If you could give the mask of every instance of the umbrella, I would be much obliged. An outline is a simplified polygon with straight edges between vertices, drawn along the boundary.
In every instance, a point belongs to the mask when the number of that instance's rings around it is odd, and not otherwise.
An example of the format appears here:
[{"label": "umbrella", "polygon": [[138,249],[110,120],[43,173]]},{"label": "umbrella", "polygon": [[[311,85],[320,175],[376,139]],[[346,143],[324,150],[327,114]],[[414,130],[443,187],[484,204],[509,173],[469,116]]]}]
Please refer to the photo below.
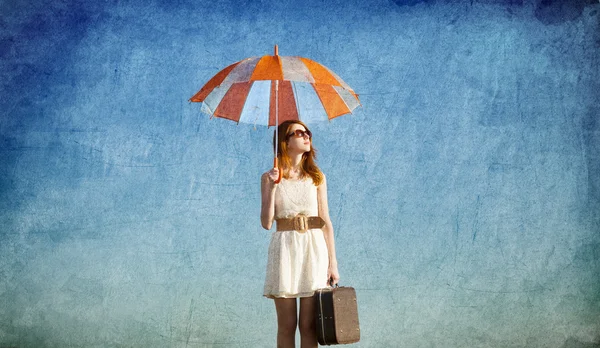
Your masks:
[{"label": "umbrella", "polygon": [[[328,68],[310,59],[294,56],[279,56],[276,44],[273,55],[247,58],[230,65],[216,74],[189,100],[193,102],[202,102],[202,111],[212,116],[224,118],[238,122],[274,126],[277,134],[277,125],[287,120],[300,120],[306,123],[323,120],[328,120],[352,112],[360,103],[358,96],[344,81]],[[276,146],[274,165],[277,168],[277,148]]]}]

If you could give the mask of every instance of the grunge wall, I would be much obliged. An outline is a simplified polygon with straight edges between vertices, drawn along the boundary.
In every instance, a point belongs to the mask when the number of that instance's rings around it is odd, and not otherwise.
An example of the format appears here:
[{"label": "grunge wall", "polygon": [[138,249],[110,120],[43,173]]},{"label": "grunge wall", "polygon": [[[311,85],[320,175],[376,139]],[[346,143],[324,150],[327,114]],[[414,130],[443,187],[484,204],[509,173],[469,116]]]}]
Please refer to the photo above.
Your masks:
[{"label": "grunge wall", "polygon": [[321,167],[328,177],[330,209],[335,229],[342,284],[357,288],[363,340],[355,347],[600,347],[600,4],[590,0],[355,1],[154,1],[82,1],[0,2],[0,347],[273,347],[276,327],[273,302],[261,297],[270,232],[259,227],[259,176],[271,166],[271,130],[209,118],[187,100],[221,68],[247,57],[271,54],[276,43],[281,54],[309,57],[331,68],[360,94],[362,105],[354,114],[312,126]]}]

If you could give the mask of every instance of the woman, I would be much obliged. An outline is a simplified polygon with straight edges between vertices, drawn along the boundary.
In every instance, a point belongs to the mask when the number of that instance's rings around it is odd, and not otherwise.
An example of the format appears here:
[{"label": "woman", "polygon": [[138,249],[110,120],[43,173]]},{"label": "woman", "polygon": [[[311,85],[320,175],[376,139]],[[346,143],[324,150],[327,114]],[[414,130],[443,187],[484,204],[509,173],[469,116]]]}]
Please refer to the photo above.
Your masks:
[{"label": "woman", "polygon": [[[277,230],[271,236],[264,292],[264,296],[274,299],[278,321],[277,347],[294,347],[296,327],[299,327],[302,348],[317,347],[314,290],[338,283],[339,277],[334,242],[334,233],[328,210],[326,178],[315,163],[315,150],[312,146],[312,136],[305,124],[299,121],[287,121],[278,126],[278,158],[279,168],[274,168],[262,175],[261,182],[262,205],[261,212],[261,224],[266,229],[270,229],[276,220]],[[300,301],[300,314],[297,318],[297,297]],[[282,171],[282,179],[278,184],[279,172]]]}]

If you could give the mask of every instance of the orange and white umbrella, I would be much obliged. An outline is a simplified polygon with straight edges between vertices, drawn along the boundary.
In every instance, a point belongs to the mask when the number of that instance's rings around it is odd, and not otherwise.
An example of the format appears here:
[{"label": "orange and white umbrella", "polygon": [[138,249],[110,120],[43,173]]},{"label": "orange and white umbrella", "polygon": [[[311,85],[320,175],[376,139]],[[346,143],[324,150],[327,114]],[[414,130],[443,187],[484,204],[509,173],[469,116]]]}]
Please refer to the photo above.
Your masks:
[{"label": "orange and white umbrella", "polygon": [[277,46],[275,46],[275,54],[244,59],[229,66],[219,72],[204,85],[201,90],[189,100],[193,102],[203,102],[202,111],[213,116],[225,118],[238,122],[271,126],[275,126],[286,120],[294,119],[309,123],[314,121],[327,120],[352,112],[360,103],[357,95],[346,83],[327,67],[307,58],[292,56],[279,56]]},{"label": "orange and white umbrella", "polygon": [[[287,120],[300,120],[306,123],[323,120],[329,120],[342,115],[350,113],[360,104],[357,94],[340,78],[328,68],[310,59],[293,56],[279,56],[277,44],[273,55],[248,58],[233,64],[220,71],[205,84],[189,101],[202,103],[202,111],[210,115],[244,123],[274,126],[277,138],[277,126]],[[276,142],[274,166],[277,167],[277,144]]]}]

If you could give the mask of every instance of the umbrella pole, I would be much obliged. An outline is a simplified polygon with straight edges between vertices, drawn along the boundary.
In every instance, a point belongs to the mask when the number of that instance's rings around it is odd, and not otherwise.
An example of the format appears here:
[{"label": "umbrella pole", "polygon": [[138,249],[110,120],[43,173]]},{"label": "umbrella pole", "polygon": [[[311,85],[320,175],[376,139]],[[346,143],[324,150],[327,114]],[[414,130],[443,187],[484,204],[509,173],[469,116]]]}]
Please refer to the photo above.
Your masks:
[{"label": "umbrella pole", "polygon": [[[276,116],[275,129],[275,145],[274,164],[274,168],[278,168],[278,140],[279,142],[278,135],[278,124],[279,126],[278,119],[278,80],[275,80],[275,112]],[[275,183],[279,183],[281,180],[282,176],[282,172],[280,169],[279,174],[279,176]]]}]

